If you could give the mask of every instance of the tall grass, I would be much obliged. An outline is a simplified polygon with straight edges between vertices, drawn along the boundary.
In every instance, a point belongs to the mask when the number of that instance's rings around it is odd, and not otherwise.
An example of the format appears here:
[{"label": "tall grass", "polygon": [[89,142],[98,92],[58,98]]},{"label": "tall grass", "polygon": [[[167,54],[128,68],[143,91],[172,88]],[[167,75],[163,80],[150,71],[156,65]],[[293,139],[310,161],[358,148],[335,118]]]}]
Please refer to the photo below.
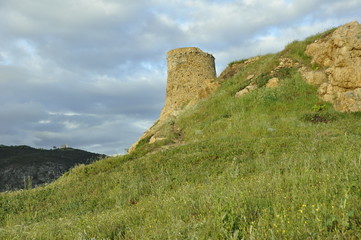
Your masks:
[{"label": "tall grass", "polygon": [[[329,104],[323,103],[320,111],[315,87],[306,84],[295,70],[281,78],[281,86],[273,89],[261,88],[239,98],[234,97],[249,73],[268,71],[279,64],[277,55],[268,55],[249,66],[236,76],[226,81],[212,96],[184,110],[180,116],[166,123],[169,130],[178,129],[182,132],[182,144],[174,145],[174,141],[178,136],[172,133],[167,134],[169,139],[159,143],[150,144],[146,141],[131,154],[102,160],[90,165],[76,167],[55,182],[47,186],[30,190],[0,194],[0,238],[5,239],[356,239],[361,238],[361,127],[360,114],[343,114],[335,112]],[[333,117],[323,123],[304,117],[315,113]]]}]

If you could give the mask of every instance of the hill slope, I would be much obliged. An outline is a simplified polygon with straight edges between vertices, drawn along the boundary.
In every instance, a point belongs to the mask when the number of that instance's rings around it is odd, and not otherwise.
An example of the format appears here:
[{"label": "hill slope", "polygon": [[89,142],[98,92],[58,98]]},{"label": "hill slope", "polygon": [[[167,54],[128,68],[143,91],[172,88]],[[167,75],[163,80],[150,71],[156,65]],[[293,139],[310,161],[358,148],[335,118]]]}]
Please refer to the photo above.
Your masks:
[{"label": "hill slope", "polygon": [[[281,58],[288,58],[310,68],[319,67],[311,64],[311,59],[304,54],[307,45],[329,34],[328,32],[307,39],[302,42],[293,42],[280,53],[261,56],[255,61],[242,65],[245,61],[238,61],[232,64],[239,64],[239,68],[227,78],[221,81],[221,86],[210,97],[184,109],[176,118],[171,118],[156,126],[155,132],[163,137],[154,143],[149,142],[150,136],[141,140],[133,152],[125,156],[108,158],[89,165],[76,167],[48,186],[25,191],[0,194],[0,238],[5,239],[211,239],[323,239],[329,238],[354,239],[361,238],[361,163],[360,150],[361,128],[360,113],[337,113],[330,104],[320,101],[317,96],[317,88],[306,83],[295,67],[287,67],[277,72],[279,86],[275,88],[264,87],[270,72],[279,66]],[[235,94],[250,84],[248,78],[253,74],[259,88],[236,99]]]},{"label": "hill slope", "polygon": [[74,166],[81,164],[88,164],[100,158],[104,158],[106,155],[97,154],[71,148],[60,148],[49,150],[41,149],[37,149],[27,146],[8,146],[0,145],[0,191],[21,189],[34,187],[42,184],[51,182],[60,177],[64,173]]}]

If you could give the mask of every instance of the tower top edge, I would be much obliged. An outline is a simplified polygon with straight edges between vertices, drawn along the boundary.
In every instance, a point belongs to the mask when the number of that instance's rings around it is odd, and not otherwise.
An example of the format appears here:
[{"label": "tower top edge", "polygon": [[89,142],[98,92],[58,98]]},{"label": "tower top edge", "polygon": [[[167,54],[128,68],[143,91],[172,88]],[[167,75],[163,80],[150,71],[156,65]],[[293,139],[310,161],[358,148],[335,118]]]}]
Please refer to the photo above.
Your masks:
[{"label": "tower top edge", "polygon": [[178,48],[171,50],[167,52],[167,56],[169,57],[182,54],[197,53],[209,56],[213,58],[214,58],[213,55],[206,52],[204,52],[200,49],[196,47],[184,47],[182,48]]}]

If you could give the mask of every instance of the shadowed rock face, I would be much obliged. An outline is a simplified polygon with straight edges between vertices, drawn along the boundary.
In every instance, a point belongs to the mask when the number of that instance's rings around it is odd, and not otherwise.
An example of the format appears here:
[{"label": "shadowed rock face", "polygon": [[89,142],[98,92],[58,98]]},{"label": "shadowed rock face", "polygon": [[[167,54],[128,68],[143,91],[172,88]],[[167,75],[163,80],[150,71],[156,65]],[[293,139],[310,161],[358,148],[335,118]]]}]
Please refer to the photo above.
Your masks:
[{"label": "shadowed rock face", "polygon": [[325,67],[324,72],[316,71],[308,73],[308,80],[312,83],[320,86],[318,91],[321,99],[333,103],[336,110],[343,112],[356,112],[361,111],[361,25],[357,22],[352,22],[338,28],[331,34],[325,38],[311,44],[307,47],[306,54],[312,57],[313,62]]},{"label": "shadowed rock face", "polygon": [[105,157],[105,155],[101,155],[71,148],[57,149],[52,150],[36,149],[26,146],[0,146],[0,191],[15,190],[36,186],[54,181],[70,169],[79,164],[88,164],[95,160]]},{"label": "shadowed rock face", "polygon": [[34,187],[46,183],[50,183],[58,178],[70,168],[61,164],[48,161],[41,164],[28,165],[28,164],[21,166],[10,166],[0,169],[0,191],[12,190],[16,190],[25,188],[30,187]]}]

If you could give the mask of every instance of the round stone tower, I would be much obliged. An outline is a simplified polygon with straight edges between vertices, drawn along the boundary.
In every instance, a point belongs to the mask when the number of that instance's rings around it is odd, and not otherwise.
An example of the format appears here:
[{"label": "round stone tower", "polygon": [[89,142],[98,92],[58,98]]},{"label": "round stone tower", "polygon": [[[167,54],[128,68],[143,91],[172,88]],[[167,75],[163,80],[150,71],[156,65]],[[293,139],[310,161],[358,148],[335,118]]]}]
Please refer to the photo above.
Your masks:
[{"label": "round stone tower", "polygon": [[166,93],[166,100],[159,119],[163,119],[167,116],[179,110],[185,106],[194,103],[198,100],[205,97],[216,88],[216,84],[211,82],[216,78],[215,59],[211,54],[203,52],[199,48],[191,47],[181,48],[172,50],[167,53],[168,75]]},{"label": "round stone tower", "polygon": [[210,94],[218,87],[218,83],[214,82],[216,78],[215,59],[211,54],[203,52],[199,48],[192,47],[180,48],[172,50],[167,53],[168,74],[165,104],[160,115],[159,121],[148,130],[143,135],[137,142],[132,145],[128,152],[129,153],[133,151],[141,140],[151,136],[150,143],[160,140],[165,138],[158,131],[156,126],[170,115],[177,115],[177,113],[183,107],[194,103]]}]

